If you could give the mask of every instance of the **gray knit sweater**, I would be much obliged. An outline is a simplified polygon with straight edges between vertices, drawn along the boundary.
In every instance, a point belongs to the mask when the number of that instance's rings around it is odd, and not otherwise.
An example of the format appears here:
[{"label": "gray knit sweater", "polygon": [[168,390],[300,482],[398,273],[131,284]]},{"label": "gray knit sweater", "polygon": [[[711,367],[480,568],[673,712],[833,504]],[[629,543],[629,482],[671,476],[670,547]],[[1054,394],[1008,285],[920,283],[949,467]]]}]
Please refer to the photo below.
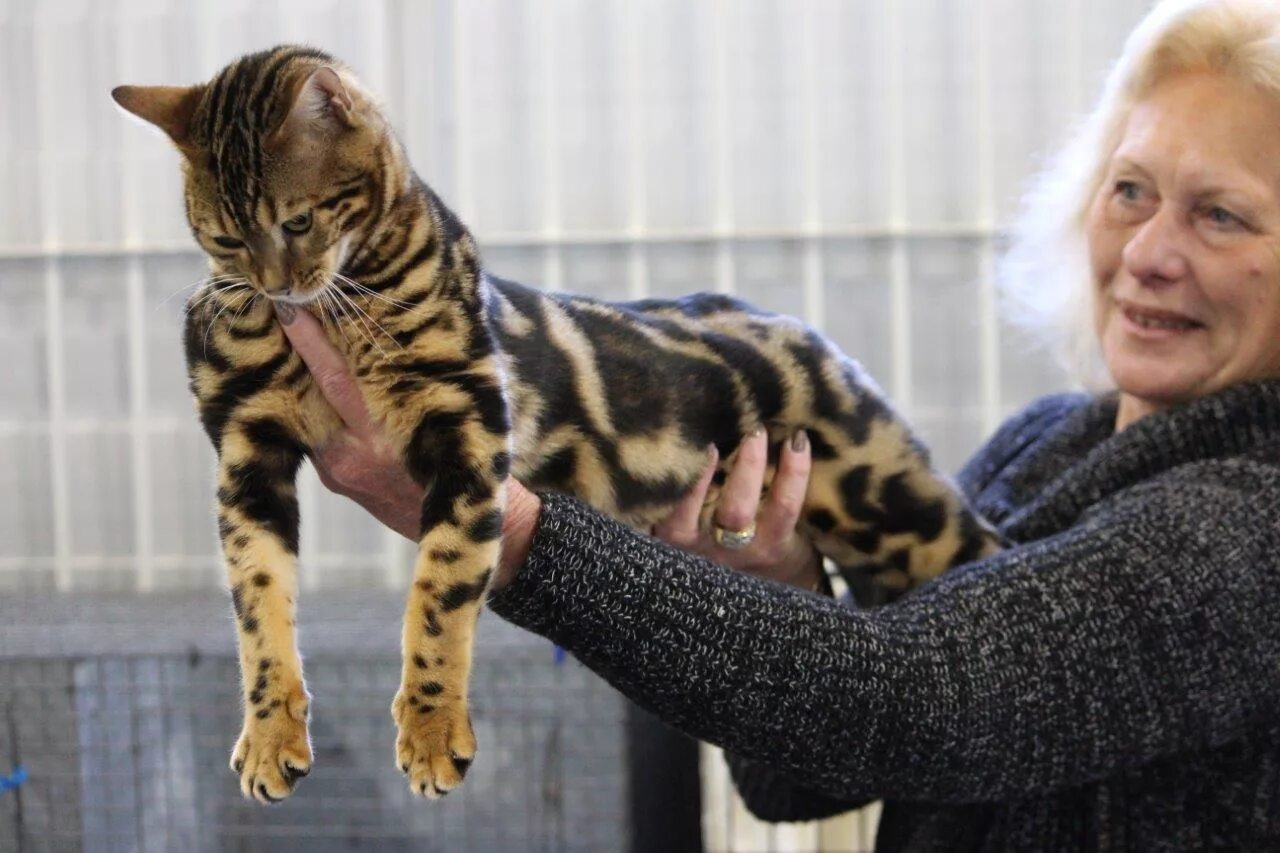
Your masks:
[{"label": "gray knit sweater", "polygon": [[881,850],[1280,849],[1280,381],[1240,386],[1140,421],[1114,435],[1115,400],[1066,395],[1041,400],[1005,424],[964,470],[959,481],[975,505],[1013,545],[1004,554],[957,569],[886,607],[863,610],[728,570],[651,540],[566,498],[545,494],[540,524],[524,569],[489,605],[503,617],[556,641],[638,703],[679,729],[728,749],[739,787],[752,810],[772,820],[813,819],[877,797],[887,801],[877,844]]}]

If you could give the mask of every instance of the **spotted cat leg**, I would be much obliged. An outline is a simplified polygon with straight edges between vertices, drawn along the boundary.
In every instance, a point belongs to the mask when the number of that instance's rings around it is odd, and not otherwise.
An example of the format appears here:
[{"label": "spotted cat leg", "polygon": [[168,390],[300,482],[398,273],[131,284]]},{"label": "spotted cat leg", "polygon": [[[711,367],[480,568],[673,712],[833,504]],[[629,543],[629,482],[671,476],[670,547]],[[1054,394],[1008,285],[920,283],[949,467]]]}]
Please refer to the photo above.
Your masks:
[{"label": "spotted cat leg", "polygon": [[291,794],[297,780],[311,771],[312,755],[307,728],[309,703],[295,637],[296,562],[299,522],[294,480],[302,455],[302,446],[288,437],[280,426],[269,420],[229,425],[220,444],[217,500],[220,533],[237,624],[244,711],[243,729],[231,755],[231,768],[238,774],[242,793],[264,803],[275,803]]},{"label": "spotted cat leg", "polygon": [[408,776],[411,791],[429,798],[441,797],[460,784],[474,756],[476,743],[468,711],[468,687],[473,638],[482,600],[498,558],[508,458],[499,438],[491,436],[488,450],[472,461],[455,462],[449,471],[439,471],[423,505],[423,528],[404,619],[402,683],[391,708],[398,727],[396,765]]}]

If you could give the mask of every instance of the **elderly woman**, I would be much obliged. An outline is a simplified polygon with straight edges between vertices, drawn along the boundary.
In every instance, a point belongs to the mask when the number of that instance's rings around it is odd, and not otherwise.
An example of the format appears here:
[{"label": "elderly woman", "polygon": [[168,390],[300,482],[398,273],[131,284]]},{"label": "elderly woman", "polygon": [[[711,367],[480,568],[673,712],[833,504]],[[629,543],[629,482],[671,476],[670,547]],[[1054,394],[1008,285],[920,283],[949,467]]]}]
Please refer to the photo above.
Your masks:
[{"label": "elderly woman", "polygon": [[[719,550],[695,522],[705,483],[656,532],[685,551],[641,535],[562,496],[531,494],[512,482],[504,559],[489,606],[505,618],[554,639],[636,701],[678,728],[729,749],[737,783],[751,809],[773,821],[814,818],[884,798],[878,849],[1280,848],[1280,355],[1280,3],[1237,0],[1180,1],[1160,5],[1134,32],[1091,120],[1033,194],[1006,263],[1005,282],[1030,290],[1026,303],[1077,321],[1088,313],[1091,345],[1114,390],[1043,398],[1004,424],[959,475],[965,493],[1012,545],[995,557],[959,568],[882,609],[860,610],[808,592],[820,575],[809,548],[794,536],[793,496],[805,489],[808,450],[786,449],[754,543],[736,552]],[[412,530],[421,493],[383,451],[351,385],[333,399],[352,427],[319,461],[327,482],[396,527]],[[765,448],[749,442],[730,477],[718,522],[733,528],[756,516]],[[290,337],[317,374],[342,369],[308,316],[288,326]]]}]

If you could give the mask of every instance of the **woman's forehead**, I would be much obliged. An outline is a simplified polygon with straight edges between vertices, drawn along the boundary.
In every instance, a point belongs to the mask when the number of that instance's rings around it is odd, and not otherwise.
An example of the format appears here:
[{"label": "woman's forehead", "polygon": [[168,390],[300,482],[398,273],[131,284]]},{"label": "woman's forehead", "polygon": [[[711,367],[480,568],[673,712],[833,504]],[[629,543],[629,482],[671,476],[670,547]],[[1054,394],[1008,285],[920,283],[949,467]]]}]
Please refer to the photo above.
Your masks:
[{"label": "woman's forehead", "polygon": [[1201,73],[1178,76],[1165,81],[1132,108],[1112,161],[1116,164],[1131,164],[1140,169],[1161,172],[1198,185],[1226,184],[1242,190],[1280,195],[1280,102],[1257,88],[1220,74]]}]

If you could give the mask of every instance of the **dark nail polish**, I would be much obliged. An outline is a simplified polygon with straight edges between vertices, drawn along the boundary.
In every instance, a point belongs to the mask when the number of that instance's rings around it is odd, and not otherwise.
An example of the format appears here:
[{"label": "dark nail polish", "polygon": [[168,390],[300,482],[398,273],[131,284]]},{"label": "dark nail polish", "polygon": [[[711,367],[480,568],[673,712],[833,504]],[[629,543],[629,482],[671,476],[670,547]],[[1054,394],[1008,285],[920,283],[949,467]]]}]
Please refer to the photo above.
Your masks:
[{"label": "dark nail polish", "polygon": [[808,447],[808,440],[806,431],[802,429],[796,431],[793,436],[791,442],[791,448],[793,452],[800,453],[805,451]]}]

